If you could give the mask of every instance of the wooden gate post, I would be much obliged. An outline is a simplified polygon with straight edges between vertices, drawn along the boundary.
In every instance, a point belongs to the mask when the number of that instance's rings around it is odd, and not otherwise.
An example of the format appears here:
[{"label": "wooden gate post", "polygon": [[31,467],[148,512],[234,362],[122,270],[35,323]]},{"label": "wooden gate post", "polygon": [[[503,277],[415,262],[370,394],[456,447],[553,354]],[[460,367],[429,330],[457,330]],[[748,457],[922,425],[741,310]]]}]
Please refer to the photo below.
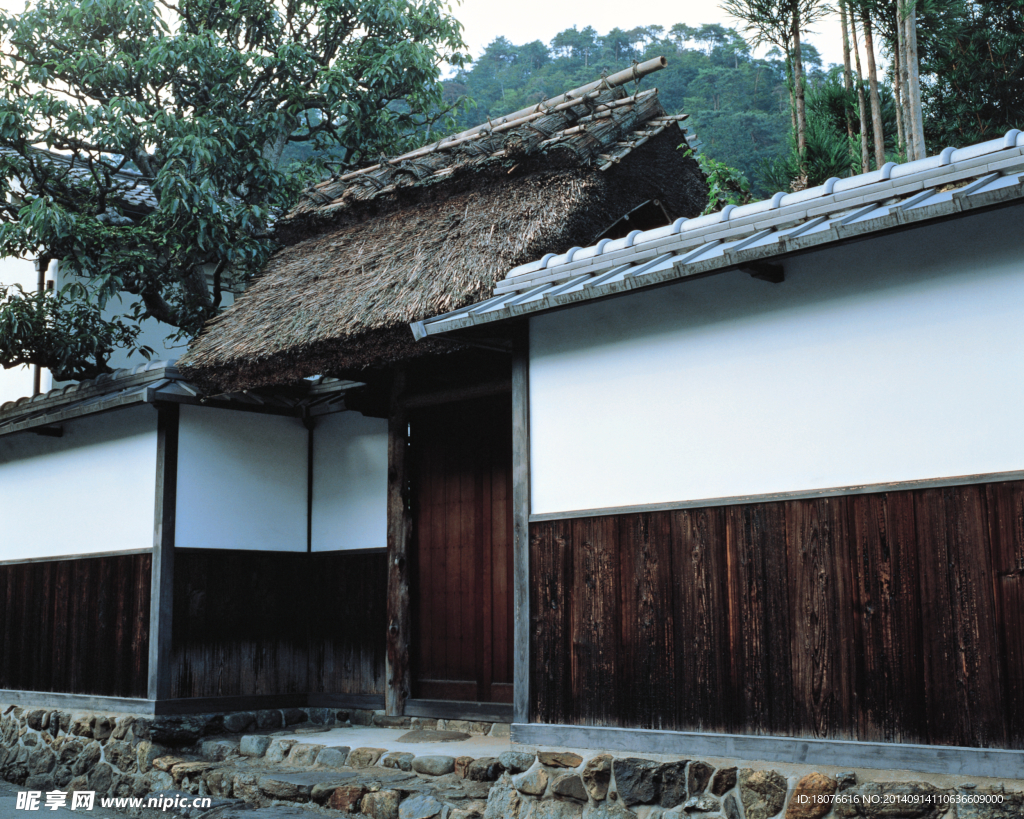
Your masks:
[{"label": "wooden gate post", "polygon": [[513,528],[514,664],[513,723],[524,724],[530,722],[530,613],[529,530],[530,496],[529,433],[529,373],[528,338],[525,326],[516,339],[512,365],[513,482]]},{"label": "wooden gate post", "polygon": [[175,526],[179,420],[179,407],[176,403],[158,407],[157,460],[155,518],[151,574],[148,677],[148,699],[153,700],[165,700],[171,697],[171,655]]},{"label": "wooden gate post", "polygon": [[386,713],[390,716],[404,716],[405,703],[410,694],[410,627],[409,551],[412,534],[412,522],[409,492],[408,457],[409,435],[408,414],[401,401],[405,388],[405,373],[400,369],[395,376],[392,389],[388,428],[387,561],[388,565],[387,602]]}]

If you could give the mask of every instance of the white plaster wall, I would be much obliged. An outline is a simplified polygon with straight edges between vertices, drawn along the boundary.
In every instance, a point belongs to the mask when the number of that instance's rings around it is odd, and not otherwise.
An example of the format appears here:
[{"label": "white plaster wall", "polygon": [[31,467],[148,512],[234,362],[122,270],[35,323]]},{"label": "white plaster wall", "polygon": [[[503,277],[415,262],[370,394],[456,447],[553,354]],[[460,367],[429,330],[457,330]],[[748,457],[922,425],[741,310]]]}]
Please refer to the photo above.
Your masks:
[{"label": "white plaster wall", "polygon": [[772,286],[737,271],[531,319],[530,381],[532,512],[537,513],[738,496],[1024,470],[1024,246],[1020,244],[1022,208],[1013,208],[788,260],[785,283]]},{"label": "white plaster wall", "polygon": [[183,405],[180,416],[175,545],[180,548],[246,549],[280,551],[307,551],[307,431],[298,419],[257,413]]},{"label": "white plaster wall", "polygon": [[385,547],[387,522],[387,419],[368,418],[351,411],[327,415],[319,419],[314,431],[312,526],[312,551],[326,551]]},{"label": "white plaster wall", "polygon": [[157,439],[157,413],[149,406],[132,407],[63,423],[63,438],[42,437],[28,432],[0,437],[0,560],[45,557],[147,548],[153,546]]}]

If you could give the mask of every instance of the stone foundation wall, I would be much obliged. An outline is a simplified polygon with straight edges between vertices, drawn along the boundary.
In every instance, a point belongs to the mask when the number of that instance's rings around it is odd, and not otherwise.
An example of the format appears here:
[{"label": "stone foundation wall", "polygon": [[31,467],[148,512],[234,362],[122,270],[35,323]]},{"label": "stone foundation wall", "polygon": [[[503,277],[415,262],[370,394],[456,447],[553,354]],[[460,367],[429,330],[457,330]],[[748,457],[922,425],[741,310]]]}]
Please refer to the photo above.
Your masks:
[{"label": "stone foundation wall", "polygon": [[374,819],[614,819],[996,819],[1024,819],[1024,782],[978,784],[956,777],[923,777],[932,781],[888,782],[886,773],[819,772],[808,766],[779,766],[782,771],[733,762],[638,757],[515,746],[495,757],[443,756],[318,744],[316,734],[351,723],[403,730],[443,730],[508,737],[508,725],[461,721],[386,717],[379,712],[329,709],[293,709],[162,717],[0,706],[0,777],[31,790],[95,791],[98,797],[185,793],[213,797],[221,807],[244,804],[262,809],[291,803]]}]

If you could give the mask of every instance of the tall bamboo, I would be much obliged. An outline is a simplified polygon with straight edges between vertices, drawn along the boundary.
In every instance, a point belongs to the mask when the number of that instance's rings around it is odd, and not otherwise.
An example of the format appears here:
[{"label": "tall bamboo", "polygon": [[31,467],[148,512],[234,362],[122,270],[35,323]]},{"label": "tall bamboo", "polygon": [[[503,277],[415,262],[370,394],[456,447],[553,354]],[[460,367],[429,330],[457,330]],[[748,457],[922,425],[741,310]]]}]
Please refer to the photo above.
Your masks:
[{"label": "tall bamboo", "polygon": [[794,69],[798,154],[802,162],[806,152],[806,110],[804,80],[804,76],[801,51],[801,38],[800,31],[801,25],[800,0],[791,0],[792,18],[793,61]]},{"label": "tall bamboo", "polygon": [[875,60],[871,21],[867,9],[862,7],[861,12],[868,72],[869,91],[874,141],[875,164],[877,168],[881,168],[885,162],[885,150],[883,126]]},{"label": "tall bamboo", "polygon": [[[839,0],[839,6],[842,28],[844,69],[843,73],[844,79],[844,87],[848,95],[852,90],[851,65],[850,45],[848,29],[846,4],[843,0]],[[851,112],[848,106],[844,104],[844,108],[848,137],[852,140],[853,133]]]},{"label": "tall bamboo", "polygon": [[916,0],[908,0],[909,9],[905,19],[907,74],[908,81],[907,92],[911,121],[914,150],[914,159],[924,159],[926,153],[923,129],[923,116],[920,93],[919,66],[916,31]]},{"label": "tall bamboo", "polygon": [[863,78],[857,37],[855,16],[851,14],[850,25],[852,40],[852,46],[855,56],[856,80],[859,108],[859,118],[861,142],[861,152],[862,172],[867,173],[870,169],[869,150],[867,142],[867,121],[866,104],[863,86]]},{"label": "tall bamboo", "polygon": [[892,56],[893,60],[893,88],[896,107],[896,115],[898,150],[903,157],[907,155],[905,132],[905,124],[902,95],[902,64],[899,32],[897,24],[897,42],[893,44]]}]

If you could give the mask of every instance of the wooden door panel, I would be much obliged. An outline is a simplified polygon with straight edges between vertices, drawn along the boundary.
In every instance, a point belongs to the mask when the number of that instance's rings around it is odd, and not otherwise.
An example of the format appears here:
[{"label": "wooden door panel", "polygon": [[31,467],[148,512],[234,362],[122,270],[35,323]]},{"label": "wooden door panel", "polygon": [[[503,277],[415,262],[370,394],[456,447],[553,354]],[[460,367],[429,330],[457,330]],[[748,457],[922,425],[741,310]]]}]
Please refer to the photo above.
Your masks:
[{"label": "wooden door panel", "polygon": [[410,453],[414,531],[412,600],[413,622],[412,673],[414,698],[510,702],[512,680],[511,409],[508,395],[423,409],[411,416]]}]

